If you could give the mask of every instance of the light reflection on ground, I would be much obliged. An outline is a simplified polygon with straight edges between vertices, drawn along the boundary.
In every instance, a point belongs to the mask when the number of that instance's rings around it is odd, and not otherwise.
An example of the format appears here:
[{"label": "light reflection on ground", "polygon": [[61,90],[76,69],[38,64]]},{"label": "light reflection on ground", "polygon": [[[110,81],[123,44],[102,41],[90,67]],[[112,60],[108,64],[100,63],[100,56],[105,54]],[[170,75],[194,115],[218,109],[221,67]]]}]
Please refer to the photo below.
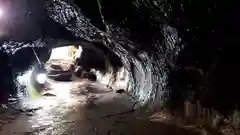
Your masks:
[{"label": "light reflection on ground", "polygon": [[[87,81],[75,82],[56,82],[50,81],[51,85],[51,89],[44,93],[51,93],[51,96],[44,96],[36,99],[32,99],[24,100],[21,104],[22,110],[26,110],[18,118],[11,123],[6,125],[0,133],[0,135],[5,135],[20,134],[24,132],[30,134],[49,134],[58,135],[63,134],[66,132],[70,132],[68,128],[69,124],[74,126],[74,122],[83,120],[84,122],[86,118],[86,112],[88,112],[87,108],[91,108],[86,99],[91,96],[94,95],[100,104],[114,99],[117,94],[113,91],[109,92],[104,85],[93,83]],[[113,113],[116,111],[121,111],[122,108],[124,112],[124,110],[129,108],[128,106],[121,103],[121,109],[119,110],[119,108],[111,110],[106,106],[108,109],[102,109],[97,107],[97,110],[100,109],[99,113],[97,113],[90,111],[95,118],[106,115],[108,115],[104,113]],[[86,88],[91,85],[91,88],[95,88],[95,90],[86,91]],[[64,129],[55,130],[60,125],[64,126]],[[84,95],[80,93],[83,91],[85,91]],[[94,111],[95,106],[97,105],[92,105]]]},{"label": "light reflection on ground", "polygon": [[12,119],[4,123],[4,125],[0,118],[0,135],[140,135],[157,135],[161,134],[166,135],[196,135],[179,127],[159,122],[150,122],[147,117],[139,117],[138,111],[132,111],[132,105],[134,104],[129,96],[125,94],[118,94],[114,91],[107,89],[105,85],[98,83],[94,83],[84,80],[80,80],[72,82],[56,82],[48,80],[50,89],[41,94],[48,96],[40,96],[39,98],[31,99],[26,98],[15,108],[22,111],[15,113],[7,113],[7,117]]}]

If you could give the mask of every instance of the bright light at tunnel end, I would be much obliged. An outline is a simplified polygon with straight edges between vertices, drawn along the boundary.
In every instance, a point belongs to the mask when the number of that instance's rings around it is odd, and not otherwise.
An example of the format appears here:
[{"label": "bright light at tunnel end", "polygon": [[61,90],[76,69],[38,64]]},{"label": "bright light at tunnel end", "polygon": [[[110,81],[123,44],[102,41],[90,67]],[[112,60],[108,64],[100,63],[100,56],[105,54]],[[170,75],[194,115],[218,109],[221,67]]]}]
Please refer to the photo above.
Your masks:
[{"label": "bright light at tunnel end", "polygon": [[45,73],[41,73],[36,76],[36,81],[40,84],[44,84],[45,83],[47,79],[47,75]]}]

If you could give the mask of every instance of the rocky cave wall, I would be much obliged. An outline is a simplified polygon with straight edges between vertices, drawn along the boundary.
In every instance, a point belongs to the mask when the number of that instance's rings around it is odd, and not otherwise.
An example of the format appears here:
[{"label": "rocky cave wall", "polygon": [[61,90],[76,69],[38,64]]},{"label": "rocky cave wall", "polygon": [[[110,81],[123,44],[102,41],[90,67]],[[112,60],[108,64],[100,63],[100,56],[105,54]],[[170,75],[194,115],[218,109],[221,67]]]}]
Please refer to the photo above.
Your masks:
[{"label": "rocky cave wall", "polygon": [[[90,43],[103,44],[120,57],[125,68],[130,72],[128,86],[128,91],[134,95],[141,105],[147,105],[151,107],[161,107],[169,98],[173,101],[178,101],[188,97],[184,96],[192,90],[195,94],[195,98],[201,98],[205,106],[214,107],[223,112],[233,109],[239,103],[238,94],[236,90],[238,73],[237,59],[238,49],[234,48],[239,42],[238,38],[239,22],[238,16],[239,10],[235,3],[224,3],[213,1],[193,1],[189,0],[169,1],[126,0],[118,1],[105,0],[101,1],[102,11],[105,21],[103,23],[99,10],[97,0],[80,1],[76,1],[74,6],[73,1],[61,0],[48,0],[44,1],[30,0],[24,0],[20,2],[12,0],[8,5],[12,12],[15,11],[17,17],[11,17],[13,27],[5,27],[13,29],[14,33],[6,33],[1,39],[2,46],[0,52],[5,55],[1,59],[1,63],[11,63],[10,57],[15,57],[15,51],[21,49],[26,49],[26,47],[39,47],[44,46],[48,48],[52,46],[59,46],[73,44],[81,44]],[[4,64],[1,66],[2,78],[9,78],[8,81],[12,82],[11,74],[9,70],[11,65]],[[14,67],[20,67],[21,63],[15,62]],[[6,86],[5,82],[1,80],[1,86]],[[7,91],[6,89],[13,89],[9,87],[0,91]],[[22,8],[12,8],[17,5]],[[18,33],[20,30],[22,33],[20,37]],[[29,62],[30,56],[35,57],[29,53]],[[26,67],[31,66],[26,63]],[[18,59],[27,59],[22,57]]]}]

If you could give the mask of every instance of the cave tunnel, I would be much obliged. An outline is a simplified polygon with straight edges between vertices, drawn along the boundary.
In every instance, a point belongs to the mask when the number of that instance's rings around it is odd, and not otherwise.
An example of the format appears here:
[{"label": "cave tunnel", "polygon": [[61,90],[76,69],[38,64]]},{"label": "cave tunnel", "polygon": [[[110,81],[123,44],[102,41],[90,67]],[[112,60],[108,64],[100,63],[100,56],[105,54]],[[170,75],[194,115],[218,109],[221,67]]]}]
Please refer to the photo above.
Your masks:
[{"label": "cave tunnel", "polygon": [[[151,116],[160,112],[171,116],[173,121],[181,117],[182,121],[205,123],[211,123],[211,127],[218,127],[213,129],[225,135],[219,125],[231,125],[237,135],[240,127],[238,80],[239,74],[238,50],[239,36],[239,5],[233,2],[210,1],[172,0],[158,0],[154,1],[140,0],[124,0],[120,1],[102,0],[90,0],[86,1],[74,0],[10,0],[0,0],[0,75],[0,101],[3,111],[19,110],[35,122],[26,122],[30,125],[37,124],[39,128],[46,125],[41,125],[41,121],[47,125],[56,124],[54,115],[61,119],[59,123],[66,117],[61,114],[71,115],[64,109],[68,106],[74,106],[78,113],[85,114],[92,114],[94,118],[98,117],[102,118],[101,114],[110,113],[126,108],[135,114],[124,116],[133,123],[125,127],[127,134],[137,134],[141,133],[150,134],[192,134],[170,126],[163,122],[157,122],[160,130],[150,129],[156,127],[131,118],[141,116]],[[78,127],[75,134],[79,134],[81,128],[82,133],[92,126],[100,126],[100,134],[108,134],[104,127],[111,127],[109,122],[104,121],[103,124],[94,122],[83,128]],[[70,128],[65,129],[67,124],[58,124],[64,126],[64,131],[57,133],[48,126],[41,131],[31,131],[46,134],[70,134]],[[12,134],[14,125],[7,127],[0,122],[1,126],[0,135]],[[52,119],[52,123],[44,120],[34,121],[39,115],[47,119]],[[105,114],[107,118],[118,119],[113,115]],[[31,95],[36,96],[38,92],[41,96],[30,100]],[[65,52],[55,51],[60,48],[67,48]],[[172,131],[160,131],[164,127]],[[73,113],[71,118],[75,121],[75,113]],[[124,111],[115,115],[125,115]],[[28,132],[22,127],[20,132]],[[121,134],[111,130],[114,135]],[[24,83],[18,78],[25,78]],[[88,104],[94,103],[94,105],[89,108]],[[41,109],[33,108],[36,104]],[[112,126],[115,128],[121,130],[118,126]],[[83,124],[89,121],[84,119]],[[47,108],[52,105],[52,110]],[[106,98],[107,93],[111,93]],[[96,104],[95,100],[100,100]],[[94,109],[98,107],[103,109]]]}]

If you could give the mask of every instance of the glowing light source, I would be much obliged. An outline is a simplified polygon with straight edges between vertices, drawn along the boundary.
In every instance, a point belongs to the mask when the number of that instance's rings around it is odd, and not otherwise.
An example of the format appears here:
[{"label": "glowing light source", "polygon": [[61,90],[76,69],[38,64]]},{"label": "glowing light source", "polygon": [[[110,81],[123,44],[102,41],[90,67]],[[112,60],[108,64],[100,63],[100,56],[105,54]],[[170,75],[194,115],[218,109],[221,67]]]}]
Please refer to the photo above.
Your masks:
[{"label": "glowing light source", "polygon": [[45,73],[41,73],[36,76],[36,81],[41,84],[44,84],[46,82],[47,76]]},{"label": "glowing light source", "polygon": [[1,18],[4,14],[4,11],[0,6],[0,16]]}]

